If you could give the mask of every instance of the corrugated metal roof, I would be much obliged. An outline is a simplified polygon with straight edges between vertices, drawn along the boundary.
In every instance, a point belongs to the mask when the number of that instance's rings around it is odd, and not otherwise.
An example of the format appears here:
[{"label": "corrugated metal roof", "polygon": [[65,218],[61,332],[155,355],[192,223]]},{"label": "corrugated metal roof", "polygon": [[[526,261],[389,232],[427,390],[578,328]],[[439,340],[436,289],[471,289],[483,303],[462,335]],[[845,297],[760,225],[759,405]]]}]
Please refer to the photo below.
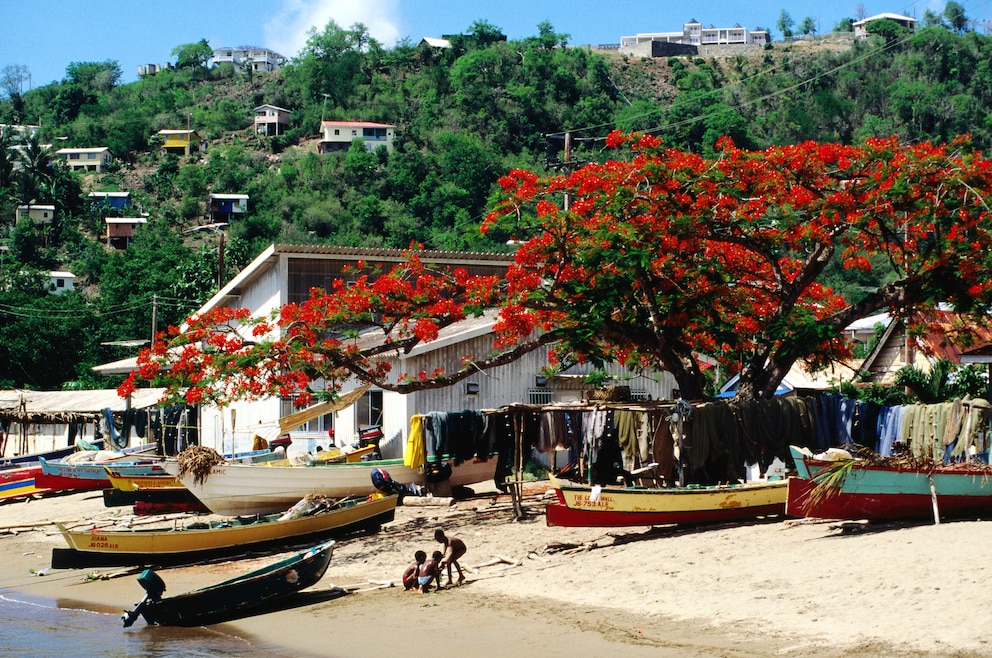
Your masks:
[{"label": "corrugated metal roof", "polygon": [[[21,399],[26,403],[26,412],[30,415],[59,414],[87,414],[98,413],[106,408],[116,411],[124,411],[128,406],[126,400],[118,396],[116,389],[65,391],[36,391],[15,389],[13,390],[0,390],[0,414],[7,416],[20,413]],[[156,406],[163,395],[165,389],[161,388],[137,389],[132,397],[130,408],[144,408]]]}]

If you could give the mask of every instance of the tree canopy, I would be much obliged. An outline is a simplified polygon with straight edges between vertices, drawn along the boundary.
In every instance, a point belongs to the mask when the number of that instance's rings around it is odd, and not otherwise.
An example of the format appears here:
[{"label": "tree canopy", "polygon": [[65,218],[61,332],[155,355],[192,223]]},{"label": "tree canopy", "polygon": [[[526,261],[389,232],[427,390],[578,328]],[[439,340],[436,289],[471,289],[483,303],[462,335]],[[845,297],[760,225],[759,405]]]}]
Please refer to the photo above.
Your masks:
[{"label": "tree canopy", "polygon": [[[287,304],[270,318],[250,318],[245,310],[195,319],[186,333],[174,332],[172,346],[182,348],[176,365],[166,343],[141,355],[139,377],[217,401],[244,396],[306,392],[312,379],[323,377],[333,390],[352,376],[400,391],[448,384],[478,369],[505,363],[543,344],[553,344],[553,363],[612,360],[644,369],[666,369],[674,375],[685,398],[705,397],[705,363],[720,363],[741,373],[738,395],[743,399],[770,398],[790,367],[800,358],[819,366],[850,354],[841,332],[851,321],[883,308],[908,318],[914,310],[941,302],[952,304],[961,312],[983,315],[992,303],[992,228],[987,200],[992,194],[992,163],[974,151],[964,137],[951,145],[903,145],[893,138],[868,140],[862,147],[810,142],[749,152],[724,139],[710,158],[665,146],[655,137],[614,132],[607,141],[618,157],[547,178],[518,169],[499,180],[503,193],[481,229],[526,237],[504,279],[429,272],[415,258],[379,279],[316,294],[306,305]],[[464,371],[390,375],[380,355],[436,338],[439,328],[491,307],[499,310],[493,355],[466,363]],[[853,305],[821,282],[829,263],[837,258],[845,269],[877,272],[885,282]],[[368,344],[336,328],[378,325],[382,339]],[[252,327],[245,335],[234,330],[239,322]]]}]

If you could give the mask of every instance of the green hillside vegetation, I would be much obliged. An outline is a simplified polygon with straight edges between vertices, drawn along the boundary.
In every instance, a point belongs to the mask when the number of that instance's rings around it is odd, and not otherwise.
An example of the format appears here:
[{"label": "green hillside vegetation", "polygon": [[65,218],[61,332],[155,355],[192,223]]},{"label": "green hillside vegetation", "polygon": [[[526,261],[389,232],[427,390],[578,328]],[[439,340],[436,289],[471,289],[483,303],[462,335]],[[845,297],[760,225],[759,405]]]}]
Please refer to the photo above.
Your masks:
[{"label": "green hillside vegetation", "polygon": [[[21,93],[13,86],[0,91],[0,124],[40,124],[41,132],[18,152],[0,147],[0,281],[0,387],[115,386],[92,375],[91,365],[133,355],[134,350],[101,343],[149,337],[154,325],[178,324],[270,242],[404,248],[414,241],[433,249],[505,251],[508,235],[481,236],[478,231],[497,179],[513,166],[544,172],[604,158],[603,139],[612,129],[649,131],[676,147],[709,154],[723,134],[748,149],[808,140],[855,143],[876,135],[943,142],[965,132],[986,152],[992,143],[992,39],[933,25],[910,35],[894,24],[879,26],[873,39],[855,43],[847,33],[783,43],[742,55],[648,59],[570,46],[568,37],[542,22],[533,37],[506,42],[497,26],[478,20],[446,50],[407,42],[388,48],[376,42],[360,24],[346,29],[333,23],[312,32],[305,48],[276,73],[235,72],[229,64],[207,69],[201,56],[206,43],[177,45],[177,67],[125,85],[117,61],[69,63],[63,81]],[[397,125],[395,151],[367,151],[358,143],[346,152],[317,154],[321,119],[373,121]],[[106,211],[87,202],[89,191],[129,190],[134,205],[126,214],[147,213],[147,220],[126,250],[109,249],[101,239]],[[222,272],[218,272],[219,238],[217,232],[190,230],[207,223],[207,193],[249,194],[249,212],[227,228]],[[108,146],[117,159],[108,173],[78,174],[51,160],[51,152],[66,146]],[[189,126],[208,141],[208,150],[187,157],[162,153],[156,131]],[[253,108],[267,103],[292,110],[293,126],[279,137],[260,137],[252,131]],[[55,204],[56,220],[49,226],[13,222],[17,205]],[[76,274],[79,291],[54,297],[43,290],[48,270],[68,270]],[[867,282],[837,273],[833,285],[854,300]],[[574,137],[570,164],[562,163],[565,131]]]}]

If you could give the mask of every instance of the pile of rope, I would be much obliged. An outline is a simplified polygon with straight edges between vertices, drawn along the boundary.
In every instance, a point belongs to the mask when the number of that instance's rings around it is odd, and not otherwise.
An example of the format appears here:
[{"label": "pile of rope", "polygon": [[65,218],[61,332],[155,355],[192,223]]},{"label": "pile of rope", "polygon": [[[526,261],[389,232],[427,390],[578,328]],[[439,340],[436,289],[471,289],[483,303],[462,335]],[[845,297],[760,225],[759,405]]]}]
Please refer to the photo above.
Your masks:
[{"label": "pile of rope", "polygon": [[179,478],[192,475],[196,484],[202,484],[209,475],[213,466],[227,462],[221,455],[211,448],[197,445],[188,447],[178,454],[176,458],[179,468],[178,474]]}]

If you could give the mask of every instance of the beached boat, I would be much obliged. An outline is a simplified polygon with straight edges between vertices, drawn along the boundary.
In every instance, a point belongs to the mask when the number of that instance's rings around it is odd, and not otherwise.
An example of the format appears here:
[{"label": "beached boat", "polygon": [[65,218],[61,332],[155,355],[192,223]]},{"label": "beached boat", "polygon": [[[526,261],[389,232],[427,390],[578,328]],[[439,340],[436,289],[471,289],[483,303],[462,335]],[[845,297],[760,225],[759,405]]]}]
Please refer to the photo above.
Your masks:
[{"label": "beached boat", "polygon": [[28,465],[15,468],[7,468],[0,471],[0,501],[18,499],[37,494],[49,493],[51,490],[37,485],[36,479],[41,473],[41,465]]},{"label": "beached boat", "polygon": [[284,513],[197,523],[165,529],[109,529],[93,528],[69,530],[62,525],[57,525],[69,547],[53,549],[52,568],[77,568],[95,566],[172,565],[193,563],[216,558],[243,555],[250,552],[311,543],[360,531],[374,531],[394,518],[398,498],[394,495],[360,500],[331,501],[330,505],[313,513],[284,518]]},{"label": "beached boat", "polygon": [[39,462],[42,472],[38,479],[38,485],[55,491],[72,490],[93,490],[111,487],[105,468],[108,464],[129,464],[135,468],[135,473],[147,474],[162,473],[159,459],[154,456],[158,445],[153,442],[117,451],[79,451],[62,458],[54,460],[40,458]]},{"label": "beached boat", "polygon": [[111,466],[104,466],[111,487],[118,490],[128,492],[156,489],[185,489],[181,482],[174,476],[167,473],[163,470],[155,474],[134,474],[131,469]]},{"label": "beached boat", "polygon": [[[309,494],[318,494],[331,498],[371,494],[376,491],[371,478],[374,469],[384,469],[396,483],[421,485],[425,483],[425,474],[418,469],[406,467],[401,459],[347,463],[299,465],[295,466],[265,465],[220,464],[213,467],[208,475],[202,480],[192,474],[179,476],[179,464],[171,459],[162,465],[167,472],[178,477],[183,484],[214,513],[229,516],[244,514],[264,514],[284,510]],[[457,465],[452,464],[452,472],[448,482],[455,487],[489,480],[494,477],[497,459],[492,457],[487,460],[467,460]]]},{"label": "beached boat", "polygon": [[161,598],[167,586],[152,569],[145,570],[137,579],[146,592],[145,598],[121,617],[125,628],[131,626],[140,614],[149,625],[199,626],[250,615],[254,610],[281,600],[317,583],[327,570],[332,554],[334,542],[329,541],[253,571],[205,588],[190,591],[171,597]]},{"label": "beached boat", "polygon": [[714,486],[688,486],[677,488],[605,487],[568,484],[558,480],[550,477],[559,502],[547,504],[546,521],[549,526],[583,527],[613,527],[673,524],[695,524],[754,519],[761,516],[778,515],[785,513],[786,479],[764,480],[745,483]]},{"label": "beached boat", "polygon": [[992,465],[966,462],[917,468],[877,463],[864,459],[818,459],[802,449],[790,446],[799,476],[789,479],[786,513],[791,516],[838,519],[899,520],[980,517],[992,515]]},{"label": "beached boat", "polygon": [[99,449],[102,445],[102,441],[90,444],[85,444],[93,447],[82,448],[75,445],[57,449],[36,453],[13,456],[7,456],[0,458],[0,469],[15,468],[37,465],[39,458],[44,458],[49,460],[60,459],[65,457],[79,450]]},{"label": "beached boat", "polygon": [[154,488],[132,491],[123,491],[114,488],[102,490],[104,507],[116,507],[131,506],[135,516],[144,516],[185,512],[194,512],[207,514],[211,512],[197,498],[184,487],[178,488]]}]

